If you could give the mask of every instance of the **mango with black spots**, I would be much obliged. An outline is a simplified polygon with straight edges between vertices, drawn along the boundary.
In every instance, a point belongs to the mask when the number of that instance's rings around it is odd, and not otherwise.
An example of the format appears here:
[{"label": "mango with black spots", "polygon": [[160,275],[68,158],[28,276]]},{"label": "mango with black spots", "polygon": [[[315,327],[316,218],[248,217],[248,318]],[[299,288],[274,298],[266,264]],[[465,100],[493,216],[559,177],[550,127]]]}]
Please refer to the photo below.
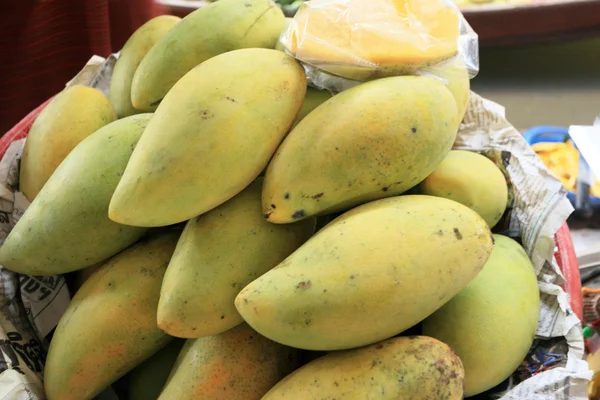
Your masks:
[{"label": "mango with black spots", "polygon": [[495,245],[491,255],[481,272],[462,290],[453,298],[423,322],[423,334],[436,338],[452,347],[462,361],[465,371],[465,396],[470,397],[490,389],[501,383],[511,375],[524,360],[535,338],[540,309],[540,295],[536,274],[530,259],[519,243],[508,237],[494,234]]},{"label": "mango with black spots", "polygon": [[212,58],[186,74],[170,91],[158,108],[136,147],[111,200],[108,215],[113,221],[128,225],[148,227],[164,226],[186,221],[220,205],[240,192],[259,176],[290,129],[302,105],[306,90],[306,78],[304,70],[294,58],[277,50],[253,48],[231,51]]},{"label": "mango with black spots", "polygon": [[[246,48],[262,48],[273,49],[285,25],[285,17],[281,9],[272,0],[220,0],[207,6],[199,8],[185,17],[156,43],[144,57],[135,72],[131,87],[131,100],[134,108],[145,111],[153,111],[178,81],[198,65],[211,58],[230,51]],[[260,71],[263,73],[269,69]]]},{"label": "mango with black spots", "polygon": [[363,203],[400,194],[416,185],[428,176],[450,151],[457,134],[456,126],[457,110],[456,103],[451,93],[439,79],[422,76],[403,76],[381,79],[361,84],[336,95],[313,110],[293,129],[278,148],[267,168],[263,193],[263,212],[270,223],[288,223],[312,216],[342,211]]},{"label": "mango with black spots", "polygon": [[232,329],[217,335],[187,340],[177,360],[158,400],[194,400],[199,399],[222,400],[260,400],[274,385],[299,366],[298,350],[275,343],[257,333],[246,324],[241,324]]},{"label": "mango with black spots", "polygon": [[149,237],[110,259],[85,282],[72,299],[60,320],[51,341],[44,370],[44,387],[48,400],[90,400],[115,381],[164,347],[172,338],[156,327],[156,314],[161,282],[170,258],[175,248],[180,232],[174,230],[163,234]]},{"label": "mango with black spots", "polygon": [[433,338],[422,336],[410,336],[390,339],[379,343],[357,349],[331,353],[312,361],[290,374],[271,389],[261,400],[284,400],[362,400],[366,399],[389,400],[405,399],[418,400],[458,400],[463,398],[464,369],[460,360],[449,346]]},{"label": "mango with black spots", "polygon": [[491,232],[484,220],[472,210],[458,203],[447,199],[421,195],[405,195],[371,202],[348,211],[324,227],[276,267],[247,285],[235,299],[236,308],[247,323],[264,336],[285,345],[308,350],[342,350],[371,344],[391,337],[419,323],[452,298],[476,276],[488,259],[493,245]]}]

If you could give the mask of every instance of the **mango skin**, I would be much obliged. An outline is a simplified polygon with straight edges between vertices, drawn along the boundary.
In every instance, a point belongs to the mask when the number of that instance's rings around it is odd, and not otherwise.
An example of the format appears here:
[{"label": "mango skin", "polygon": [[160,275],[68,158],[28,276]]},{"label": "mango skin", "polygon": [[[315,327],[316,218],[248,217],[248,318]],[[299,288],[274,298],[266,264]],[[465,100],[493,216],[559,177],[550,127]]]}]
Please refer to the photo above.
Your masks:
[{"label": "mango skin", "polygon": [[177,83],[161,103],[135,149],[110,203],[109,216],[113,221],[129,225],[150,227],[170,225],[188,220],[223,203],[240,192],[253,181],[265,167],[290,128],[302,104],[306,89],[306,77],[303,69],[292,57],[272,49],[243,49],[229,52],[212,58],[190,72]]},{"label": "mango skin", "polygon": [[188,222],[163,280],[157,318],[158,326],[173,337],[195,338],[217,334],[230,329],[243,322],[234,305],[235,298],[242,288],[281,262],[309,238],[314,232],[316,219],[308,219],[295,224],[275,225],[265,221],[261,213],[261,200],[262,178],[258,178],[242,192],[222,205]]},{"label": "mango skin", "polygon": [[453,95],[455,99],[457,107],[457,120],[456,118],[457,130],[464,117],[467,110],[470,96],[470,78],[468,70],[463,60],[459,57],[456,57],[442,64],[431,67],[426,71],[435,76],[444,80],[448,89]]},{"label": "mango skin", "polygon": [[508,191],[506,179],[500,169],[489,159],[483,155],[470,151],[452,150],[441,163],[424,181],[420,183],[417,189],[419,193],[447,198],[458,202],[477,212],[486,222],[490,228],[494,227],[502,217],[506,209],[508,200]]},{"label": "mango skin", "polygon": [[[150,20],[137,29],[126,42],[121,51],[114,68],[109,93],[109,98],[120,118],[144,112],[134,108],[131,101],[131,88],[134,74],[142,60],[148,52],[156,43],[163,36],[182,19],[178,17],[169,15],[161,15]],[[147,111],[154,111],[157,107],[149,107]]]},{"label": "mango skin", "polygon": [[300,110],[293,125],[294,127],[311,112],[316,108],[326,101],[330,99],[332,95],[329,91],[325,90],[319,90],[311,87],[307,87],[305,97]]},{"label": "mango skin", "polygon": [[449,152],[456,137],[456,102],[442,82],[432,77],[403,76],[382,79],[358,85],[333,97],[312,111],[287,136],[273,157],[267,168],[263,193],[263,212],[270,223],[288,223],[308,217],[341,211],[366,202],[403,193],[427,177]]},{"label": "mango skin", "polygon": [[279,265],[245,287],[236,298],[235,305],[246,322],[262,335],[285,345],[308,350],[339,350],[368,345],[391,337],[413,326],[431,314],[449,300],[473,279],[486,262],[492,250],[491,232],[481,217],[467,207],[447,199],[418,195],[406,195],[372,202],[355,208],[339,217],[323,228]]},{"label": "mango skin", "polygon": [[90,400],[109,385],[162,348],[172,339],[156,326],[155,318],[161,281],[179,236],[179,232],[169,232],[140,242],[111,259],[87,280],[75,295],[61,318],[51,341],[44,372],[44,386],[48,400]]},{"label": "mango skin", "polygon": [[419,336],[394,338],[362,348],[328,354],[309,363],[289,375],[271,389],[261,400],[283,399],[290,400],[395,400],[400,399],[423,400],[461,400],[463,392],[464,371],[460,360],[447,345],[429,337]]},{"label": "mango skin", "polygon": [[146,229],[121,225],[108,219],[108,205],[129,158],[152,114],[140,114],[116,121],[102,128],[81,142],[64,160],[23,215],[0,248],[0,264],[11,271],[32,275],[53,275],[79,270],[105,260],[134,243],[145,234]]},{"label": "mango skin", "polygon": [[173,340],[151,357],[135,368],[126,376],[127,380],[127,390],[128,400],[157,400],[170,374],[172,368],[185,342],[182,338]]},{"label": "mango skin", "polygon": [[160,39],[144,58],[135,72],[131,88],[132,105],[139,110],[152,111],[178,81],[196,66],[213,57],[232,50],[247,48],[262,48],[273,49],[285,25],[285,16],[279,7],[270,0],[221,0],[205,7],[202,7],[183,18],[176,26]]},{"label": "mango skin", "polygon": [[521,246],[511,238],[495,234],[494,249],[488,261],[476,278],[445,305],[423,322],[423,333],[436,338],[451,346],[461,359],[465,370],[465,397],[473,396],[490,389],[501,383],[513,373],[526,356],[533,342],[537,328],[540,309],[540,298],[537,279],[531,261]]},{"label": "mango skin", "polygon": [[43,109],[34,122],[26,140],[20,165],[20,191],[32,202],[55,170],[70,152],[84,139],[99,129],[115,120],[116,114],[110,102],[102,92],[96,89],[82,85],[74,85],[62,91]]},{"label": "mango skin", "polygon": [[246,324],[241,324],[236,327],[221,334],[187,341],[175,364],[161,395],[158,400],[192,400],[199,399],[222,400],[260,400],[265,393],[288,374],[298,367],[298,351],[275,343],[259,335]]}]

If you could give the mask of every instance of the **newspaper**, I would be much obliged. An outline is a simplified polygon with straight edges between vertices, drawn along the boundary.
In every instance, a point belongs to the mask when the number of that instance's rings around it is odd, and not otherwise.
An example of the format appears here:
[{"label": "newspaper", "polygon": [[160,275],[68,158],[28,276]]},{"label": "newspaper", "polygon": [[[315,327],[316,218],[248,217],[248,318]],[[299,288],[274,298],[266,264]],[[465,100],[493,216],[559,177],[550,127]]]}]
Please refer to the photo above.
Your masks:
[{"label": "newspaper", "polygon": [[[565,280],[553,255],[555,247],[554,235],[573,210],[560,181],[547,169],[518,132],[505,118],[504,108],[472,92],[468,111],[460,128],[455,148],[481,152],[496,162],[508,178],[510,196],[503,234],[520,239],[532,262],[537,273],[541,297],[540,318],[537,330],[538,345],[561,343],[560,364],[521,381],[514,375],[507,390],[495,396],[504,400],[538,400],[587,399],[586,386],[591,374],[583,360],[584,348],[580,322],[571,309],[566,293],[560,286]],[[38,278],[15,274],[0,267],[0,276],[3,304],[0,316],[0,400],[43,400],[42,372],[47,344],[45,337],[56,325],[69,300],[69,295],[63,278],[59,276]],[[7,235],[27,206],[24,196],[14,189],[18,187],[18,164],[25,139],[13,143],[0,163],[0,244]],[[69,84],[80,83],[99,88],[107,95],[113,66],[118,55],[112,55],[107,59],[95,56]],[[97,399],[117,399],[110,389]],[[540,353],[531,351],[530,357],[534,358]]]}]

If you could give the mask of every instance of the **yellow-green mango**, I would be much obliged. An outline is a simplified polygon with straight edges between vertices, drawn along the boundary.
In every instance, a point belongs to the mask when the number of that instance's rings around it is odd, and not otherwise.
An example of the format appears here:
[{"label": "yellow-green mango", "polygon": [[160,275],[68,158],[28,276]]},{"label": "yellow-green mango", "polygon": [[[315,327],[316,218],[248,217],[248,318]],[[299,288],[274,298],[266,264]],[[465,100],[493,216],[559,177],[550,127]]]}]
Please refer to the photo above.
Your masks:
[{"label": "yellow-green mango", "polygon": [[363,400],[367,399],[388,400],[461,400],[463,393],[464,371],[460,360],[447,345],[430,337],[420,336],[410,336],[390,339],[379,343],[357,349],[331,353],[312,361],[289,375],[271,389],[261,400],[330,400]]},{"label": "yellow-green mango", "polygon": [[486,222],[491,228],[495,226],[504,214],[508,200],[508,190],[506,180],[500,169],[489,159],[483,155],[474,152],[461,150],[452,150],[435,170],[422,182],[418,186],[416,190],[420,193],[447,198],[458,202],[476,211]]},{"label": "yellow-green mango", "polygon": [[115,121],[102,128],[82,141],[63,161],[10,233],[0,249],[0,265],[14,272],[32,275],[54,275],[82,269],[107,259],[132,244],[145,234],[146,229],[121,225],[108,219],[109,202],[131,154],[153,114],[139,114]]},{"label": "yellow-green mango", "polygon": [[109,100],[102,92],[97,89],[82,85],[75,85],[61,91],[40,113],[34,122],[27,136],[20,165],[20,175],[19,179],[20,191],[32,202],[55,170],[65,158],[80,142],[93,133],[116,119],[116,114]]},{"label": "yellow-green mango", "polygon": [[128,400],[157,400],[177,358],[185,342],[183,339],[175,339],[168,344],[151,357],[135,368],[125,377],[126,380]]},{"label": "yellow-green mango", "polygon": [[180,233],[173,231],[146,239],[112,258],[89,278],[75,295],[60,320],[51,341],[44,371],[44,386],[48,400],[90,400],[109,385],[157,352],[172,339],[156,326],[156,314],[161,282]]},{"label": "yellow-green mango", "polygon": [[[180,79],[196,66],[213,57],[229,51],[245,48],[264,48],[273,49],[285,25],[285,17],[281,9],[272,0],[221,0],[190,13],[156,43],[143,59],[135,72],[131,88],[132,105],[139,110],[152,111]],[[207,78],[214,78],[220,75],[214,75]],[[261,74],[269,70],[261,70]]]},{"label": "yellow-green mango", "polygon": [[336,95],[313,110],[288,135],[278,149],[267,168],[263,193],[263,211],[268,221],[275,223],[287,223],[311,216],[332,213],[366,202],[403,193],[427,177],[444,158],[451,148],[457,133],[455,123],[457,110],[454,98],[441,81],[430,77],[403,76],[381,79],[361,84]]},{"label": "yellow-green mango", "polygon": [[457,129],[463,119],[468,107],[470,92],[470,79],[468,70],[464,62],[461,57],[454,57],[454,58],[444,63],[428,68],[427,72],[443,80],[447,87],[454,97],[457,107],[457,112],[456,127]]},{"label": "yellow-green mango", "polygon": [[265,393],[288,374],[298,367],[298,351],[273,342],[258,334],[246,324],[241,324],[231,330],[213,336],[187,340],[177,360],[158,400],[194,400],[198,399],[223,400],[260,400]]},{"label": "yellow-green mango", "polygon": [[515,371],[527,354],[532,344],[536,331],[540,309],[540,297],[537,279],[531,261],[521,246],[514,240],[504,236],[494,234],[495,243],[493,251],[485,266],[475,279],[446,304],[423,322],[423,334],[436,338],[452,347],[462,361],[465,371],[465,397],[473,396],[490,389],[501,383]]},{"label": "yellow-green mango", "polygon": [[300,110],[293,125],[295,126],[311,112],[316,108],[326,101],[330,99],[332,95],[329,91],[325,90],[319,90],[311,87],[307,87],[306,94]]},{"label": "yellow-green mango", "polygon": [[158,326],[173,337],[196,338],[217,334],[230,329],[243,322],[234,305],[235,298],[241,289],[249,283],[280,263],[310,237],[314,232],[316,219],[308,219],[295,224],[275,225],[265,221],[261,213],[261,200],[262,178],[258,178],[242,192],[218,207],[189,221],[186,226],[163,280],[158,310]]},{"label": "yellow-green mango", "polygon": [[344,213],[319,231],[280,264],[245,287],[235,299],[236,307],[246,322],[261,334],[282,344],[308,350],[339,350],[368,345],[391,337],[413,326],[431,314],[467,285],[483,267],[492,250],[492,235],[485,221],[469,208],[447,199],[421,195],[406,195],[371,202]]},{"label": "yellow-green mango", "polygon": [[[132,82],[135,72],[142,60],[148,52],[156,43],[164,35],[182,19],[180,17],[168,15],[161,15],[148,21],[135,31],[127,41],[123,47],[117,60],[114,68],[110,86],[109,98],[120,118],[144,112],[134,108],[131,101],[131,90]],[[156,107],[148,107],[148,111],[154,111]]]},{"label": "yellow-green mango", "polygon": [[134,151],[110,203],[109,216],[113,221],[129,225],[150,227],[168,225],[188,220],[221,204],[236,195],[252,182],[265,167],[290,128],[302,104],[306,89],[306,77],[303,69],[293,57],[272,49],[240,49],[216,56],[191,71],[177,83],[161,103]]},{"label": "yellow-green mango", "polygon": [[[286,17],[285,20],[284,26],[282,31],[282,35],[286,30],[289,26],[293,18]],[[279,39],[278,39],[275,46],[275,49],[279,51],[284,51],[284,49],[283,45]]]}]

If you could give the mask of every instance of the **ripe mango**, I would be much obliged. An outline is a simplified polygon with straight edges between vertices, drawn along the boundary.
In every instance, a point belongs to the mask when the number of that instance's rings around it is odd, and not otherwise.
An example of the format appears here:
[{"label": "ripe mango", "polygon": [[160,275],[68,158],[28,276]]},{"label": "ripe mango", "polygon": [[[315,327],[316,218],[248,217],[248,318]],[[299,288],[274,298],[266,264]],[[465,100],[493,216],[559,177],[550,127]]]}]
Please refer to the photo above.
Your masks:
[{"label": "ripe mango", "polygon": [[508,191],[506,179],[500,169],[489,159],[483,155],[470,151],[452,150],[435,170],[418,186],[417,191],[423,194],[444,197],[458,202],[477,212],[486,222],[490,228],[494,227],[504,214],[508,200]]},{"label": "ripe mango", "polygon": [[[271,0],[221,0],[205,7],[202,7],[188,15],[158,41],[146,55],[135,72],[131,88],[132,105],[139,110],[152,111],[180,79],[196,66],[213,57],[229,51],[245,48],[264,48],[273,49],[285,25],[285,16],[279,7]],[[207,78],[213,78],[220,75],[213,75]],[[269,70],[260,70],[261,74]]]},{"label": "ripe mango", "polygon": [[470,79],[468,70],[463,60],[459,57],[456,57],[446,62],[432,67],[427,72],[435,76],[444,80],[447,87],[454,97],[457,105],[457,129],[464,117],[468,106],[470,94]]},{"label": "ripe mango", "polygon": [[151,357],[135,368],[126,376],[127,383],[127,400],[157,400],[177,358],[185,342],[183,339],[174,339]]},{"label": "ripe mango", "polygon": [[158,326],[173,337],[195,338],[217,334],[230,329],[243,322],[234,305],[235,298],[241,289],[249,283],[280,263],[314,233],[316,219],[308,219],[295,224],[275,225],[265,221],[261,213],[261,200],[262,178],[258,178],[238,195],[216,208],[188,222],[164,277],[158,309]]},{"label": "ripe mango", "polygon": [[[144,57],[148,52],[156,43],[163,36],[182,19],[178,17],[169,15],[161,15],[150,20],[137,29],[126,42],[121,51],[114,68],[109,93],[109,98],[120,118],[143,112],[134,108],[131,101],[131,89],[133,77],[139,65]],[[156,107],[149,107],[149,110],[154,111]]]},{"label": "ripe mango", "polygon": [[48,400],[90,400],[109,385],[162,348],[172,339],[156,326],[156,313],[161,282],[180,233],[173,231],[146,239],[112,258],[89,278],[75,295],[61,318],[51,341],[44,372],[44,385]]},{"label": "ripe mango", "polygon": [[306,77],[303,69],[292,57],[272,49],[243,49],[229,52],[212,58],[190,72],[177,83],[161,103],[134,151],[110,204],[109,217],[114,221],[129,225],[150,227],[168,225],[185,221],[203,213],[223,203],[240,192],[260,174],[289,130],[302,104],[306,89]]},{"label": "ripe mango", "polygon": [[259,335],[246,324],[241,324],[236,327],[219,335],[187,340],[173,368],[159,400],[194,400],[199,399],[222,400],[258,400],[281,379],[298,367],[298,351],[273,342]]},{"label": "ripe mango", "polygon": [[20,191],[32,202],[59,165],[72,150],[84,139],[99,129],[116,119],[116,114],[108,98],[100,90],[82,85],[74,85],[63,90],[43,109],[34,122],[29,132],[24,148],[20,166]]},{"label": "ripe mango", "polygon": [[297,116],[293,126],[295,126],[311,112],[316,108],[326,101],[330,99],[332,95],[329,91],[325,90],[321,90],[315,89],[311,87],[307,87],[305,97],[300,110]]},{"label": "ripe mango", "polygon": [[370,399],[393,400],[400,399],[423,400],[461,400],[463,392],[464,371],[460,360],[447,345],[432,338],[420,336],[394,338],[362,348],[332,353],[319,358],[305,365],[289,375],[271,389],[261,400],[283,399],[288,400],[361,400]]},{"label": "ripe mango", "polygon": [[108,219],[108,205],[129,158],[152,114],[140,114],[116,121],[102,128],[81,142],[63,161],[10,233],[0,249],[0,265],[15,272],[32,275],[54,275],[85,268],[108,258],[134,243],[145,234],[146,229],[121,225]]},{"label": "ripe mango", "polygon": [[236,298],[235,305],[246,322],[261,334],[282,344],[308,350],[340,350],[371,344],[391,337],[420,322],[449,300],[477,275],[492,251],[492,237],[486,222],[469,208],[448,199],[419,195],[407,195],[375,201],[355,208],[342,215],[323,228],[279,265],[245,287]]},{"label": "ripe mango", "polygon": [[267,168],[263,193],[263,211],[268,221],[275,223],[287,223],[311,216],[331,213],[373,200],[400,194],[416,185],[431,173],[449,152],[456,137],[456,103],[452,95],[442,82],[434,78],[421,76],[404,76],[381,79],[361,84],[338,94],[322,104],[305,117],[289,134],[278,149]]},{"label": "ripe mango", "polygon": [[455,297],[423,322],[423,334],[436,338],[452,347],[462,361],[465,371],[465,397],[471,396],[481,393],[498,385],[511,375],[527,355],[535,336],[540,308],[540,298],[537,280],[531,261],[521,246],[515,241],[507,237],[495,234],[494,238],[495,242],[493,251],[481,272],[461,291]]}]

